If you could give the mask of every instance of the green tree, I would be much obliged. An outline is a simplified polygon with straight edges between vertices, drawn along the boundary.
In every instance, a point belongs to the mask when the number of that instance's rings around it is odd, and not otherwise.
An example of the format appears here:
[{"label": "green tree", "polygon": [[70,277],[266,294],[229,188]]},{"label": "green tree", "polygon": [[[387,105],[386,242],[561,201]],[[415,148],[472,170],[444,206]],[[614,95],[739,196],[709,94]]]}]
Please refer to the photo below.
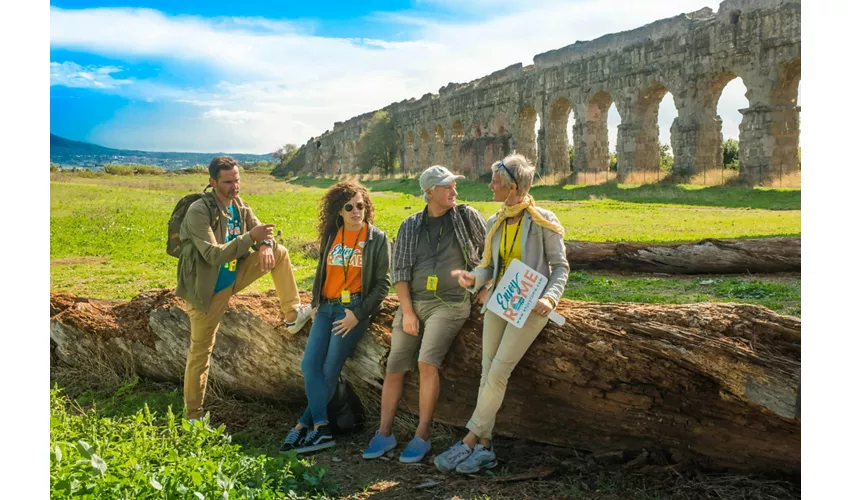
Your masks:
[{"label": "green tree", "polygon": [[738,140],[729,138],[723,142],[722,146],[723,166],[724,169],[738,169],[739,163],[739,144]]},{"label": "green tree", "polygon": [[616,153],[610,153],[609,151],[609,170],[612,171],[616,172],[617,171],[618,161]]},{"label": "green tree", "polygon": [[273,158],[278,160],[279,164],[283,167],[295,156],[298,150],[297,145],[289,143],[280,148],[272,154]]},{"label": "green tree", "polygon": [[668,144],[659,144],[660,160],[660,167],[662,171],[668,172],[672,170],[673,166],[673,156],[671,152],[671,146]]},{"label": "green tree", "polygon": [[571,170],[575,170],[575,156],[574,147],[570,144],[568,151],[569,162],[570,164]]},{"label": "green tree", "polygon": [[366,174],[376,166],[383,175],[391,174],[398,163],[399,140],[395,130],[392,118],[386,111],[380,110],[375,113],[359,137],[362,150],[356,157],[356,164],[359,171]]}]

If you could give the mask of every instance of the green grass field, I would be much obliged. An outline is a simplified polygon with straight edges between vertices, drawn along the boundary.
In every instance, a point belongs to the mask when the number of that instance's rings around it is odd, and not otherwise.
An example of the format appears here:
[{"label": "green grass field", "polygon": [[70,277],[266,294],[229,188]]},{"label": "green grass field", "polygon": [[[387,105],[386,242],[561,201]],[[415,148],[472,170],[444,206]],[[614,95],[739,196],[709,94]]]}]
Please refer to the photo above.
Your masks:
[{"label": "green grass field", "polygon": [[[429,470],[358,458],[377,422],[358,434],[343,437],[335,450],[302,460],[276,450],[304,403],[238,400],[217,390],[213,380],[206,402],[216,424],[227,424],[212,431],[188,426],[179,418],[183,393],[178,385],[142,380],[116,366],[69,367],[51,366],[51,474],[52,497],[123,498],[221,498],[226,490],[230,498],[365,498],[407,490],[431,477]],[[142,290],[176,286],[176,259],[165,254],[166,222],[178,198],[205,187],[206,175],[121,176],[56,173],[51,174],[51,290],[104,299],[129,299]],[[749,238],[800,234],[800,191],[791,189],[753,189],[726,187],[600,185],[589,187],[538,186],[532,192],[540,205],[555,211],[566,228],[568,240],[675,242],[712,238]],[[673,469],[654,475],[631,474],[619,465],[606,468],[570,450],[518,444],[518,453],[491,476],[514,473],[536,465],[559,468],[561,475],[549,480],[496,484],[483,477],[440,485],[457,498],[535,498],[551,495],[585,499],[639,499],[778,498],[799,496],[799,485],[782,480],[722,475],[687,478]],[[764,275],[683,276],[572,271],[563,296],[568,299],[607,302],[678,303],[725,301],[759,304],[783,314],[800,316],[800,275],[795,273]],[[309,289],[317,263],[304,249],[315,237],[318,202],[332,179],[296,179],[286,182],[258,173],[243,174],[242,195],[264,222],[276,224],[291,253],[300,287]],[[401,220],[423,207],[416,179],[365,180],[377,209],[377,223],[394,238]],[[484,182],[463,182],[458,195],[488,217],[498,208]],[[445,448],[456,439],[452,429],[438,427],[433,436],[436,448]],[[274,286],[267,276],[248,288],[259,293]],[[434,489],[407,494],[409,498],[435,498]]]},{"label": "green grass field", "polygon": [[[107,299],[128,299],[145,289],[175,286],[177,260],[164,253],[167,220],[176,201],[185,194],[202,189],[206,182],[205,175],[131,176],[104,176],[86,177],[65,173],[51,176],[51,290]],[[605,185],[589,187],[536,186],[532,192],[541,206],[554,210],[567,230],[567,239],[598,241],[676,242],[713,238],[745,238],[800,234],[800,190],[658,185],[640,187]],[[275,223],[291,253],[300,287],[309,287],[317,264],[303,250],[315,237],[318,203],[332,179],[297,179],[288,183],[264,174],[245,174],[242,183],[242,194],[264,223]],[[629,277],[606,275],[604,282],[582,283],[575,272],[564,296],[592,300],[631,300],[653,302],[676,302],[677,290],[691,286],[687,280],[657,278],[652,286],[643,286]],[[402,220],[423,206],[416,179],[363,181],[371,190],[376,209],[376,223],[394,237]],[[459,187],[459,198],[477,208],[486,217],[498,210],[485,183],[463,182]],[[683,301],[736,299],[696,287],[692,292],[682,289]],[[273,287],[269,276],[251,286],[248,291],[263,291]],[[789,287],[782,296],[799,292],[799,282],[776,284]],[[620,294],[617,289],[639,289],[643,292]],[[764,303],[764,297],[743,299]]]}]

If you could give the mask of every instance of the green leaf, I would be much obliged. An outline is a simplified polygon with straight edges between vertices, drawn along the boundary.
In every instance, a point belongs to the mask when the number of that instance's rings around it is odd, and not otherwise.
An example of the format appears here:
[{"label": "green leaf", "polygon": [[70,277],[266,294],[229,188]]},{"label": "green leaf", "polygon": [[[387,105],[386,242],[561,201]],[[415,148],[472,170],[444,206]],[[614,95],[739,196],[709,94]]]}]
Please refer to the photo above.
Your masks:
[{"label": "green leaf", "polygon": [[91,456],[91,463],[92,467],[99,471],[100,475],[103,476],[107,468],[106,462],[100,457],[96,454],[93,453]]},{"label": "green leaf", "polygon": [[92,446],[83,440],[79,440],[76,444],[76,446],[80,453],[86,458],[91,458],[94,452]]},{"label": "green leaf", "polygon": [[181,423],[182,428],[187,431],[190,431],[192,427],[186,419],[183,419]]},{"label": "green leaf", "polygon": [[178,493],[179,493],[182,495],[186,494],[188,492],[188,488],[185,486],[181,484],[179,485],[178,485],[176,489]]},{"label": "green leaf", "polygon": [[196,491],[194,494],[199,500],[205,500],[205,495],[201,493]]},{"label": "green leaf", "polygon": [[152,476],[149,480],[150,483],[153,488],[159,491],[162,490],[162,485],[153,477]]},{"label": "green leaf", "polygon": [[57,463],[60,463],[62,459],[62,453],[60,448],[58,444],[57,444],[54,449],[54,453],[55,457]]}]

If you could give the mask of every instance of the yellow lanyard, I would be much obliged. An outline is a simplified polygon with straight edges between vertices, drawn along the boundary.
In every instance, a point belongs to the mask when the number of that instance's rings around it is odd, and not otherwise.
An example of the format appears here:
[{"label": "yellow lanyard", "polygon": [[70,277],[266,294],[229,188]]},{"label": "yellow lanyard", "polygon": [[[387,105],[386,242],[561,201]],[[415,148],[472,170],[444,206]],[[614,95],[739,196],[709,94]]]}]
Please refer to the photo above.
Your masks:
[{"label": "yellow lanyard", "polygon": [[342,234],[342,263],[343,273],[344,277],[343,288],[345,288],[347,284],[347,270],[350,266],[350,262],[353,257],[354,251],[361,234],[365,226],[365,222],[361,227],[357,234],[357,236],[351,247],[352,249],[351,253],[348,257],[348,259],[345,258],[345,235],[344,224],[341,228]]}]

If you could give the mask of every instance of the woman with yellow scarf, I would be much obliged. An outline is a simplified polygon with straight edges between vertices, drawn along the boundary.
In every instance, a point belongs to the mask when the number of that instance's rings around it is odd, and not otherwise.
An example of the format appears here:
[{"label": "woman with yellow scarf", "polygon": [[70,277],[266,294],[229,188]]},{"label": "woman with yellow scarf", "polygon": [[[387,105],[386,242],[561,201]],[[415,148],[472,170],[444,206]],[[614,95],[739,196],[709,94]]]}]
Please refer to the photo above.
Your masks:
[{"label": "woman with yellow scarf", "polygon": [[[457,471],[464,473],[475,473],[482,469],[490,469],[499,465],[491,443],[496,414],[503,401],[508,379],[516,366],[546,324],[548,315],[557,304],[563,292],[569,272],[563,236],[564,230],[556,216],[550,211],[537,207],[529,192],[533,180],[535,169],[523,155],[513,154],[492,165],[492,179],[489,186],[494,195],[494,200],[504,202],[499,211],[488,220],[484,251],[480,265],[471,272],[458,270],[452,272],[461,286],[477,290],[491,280],[496,283],[513,260],[517,259],[548,278],[543,294],[522,328],[518,328],[491,311],[483,309],[482,372],[476,408],[467,425],[469,432],[463,439],[435,458],[435,464],[441,472]],[[484,304],[496,288],[491,287],[484,300]]]}]

